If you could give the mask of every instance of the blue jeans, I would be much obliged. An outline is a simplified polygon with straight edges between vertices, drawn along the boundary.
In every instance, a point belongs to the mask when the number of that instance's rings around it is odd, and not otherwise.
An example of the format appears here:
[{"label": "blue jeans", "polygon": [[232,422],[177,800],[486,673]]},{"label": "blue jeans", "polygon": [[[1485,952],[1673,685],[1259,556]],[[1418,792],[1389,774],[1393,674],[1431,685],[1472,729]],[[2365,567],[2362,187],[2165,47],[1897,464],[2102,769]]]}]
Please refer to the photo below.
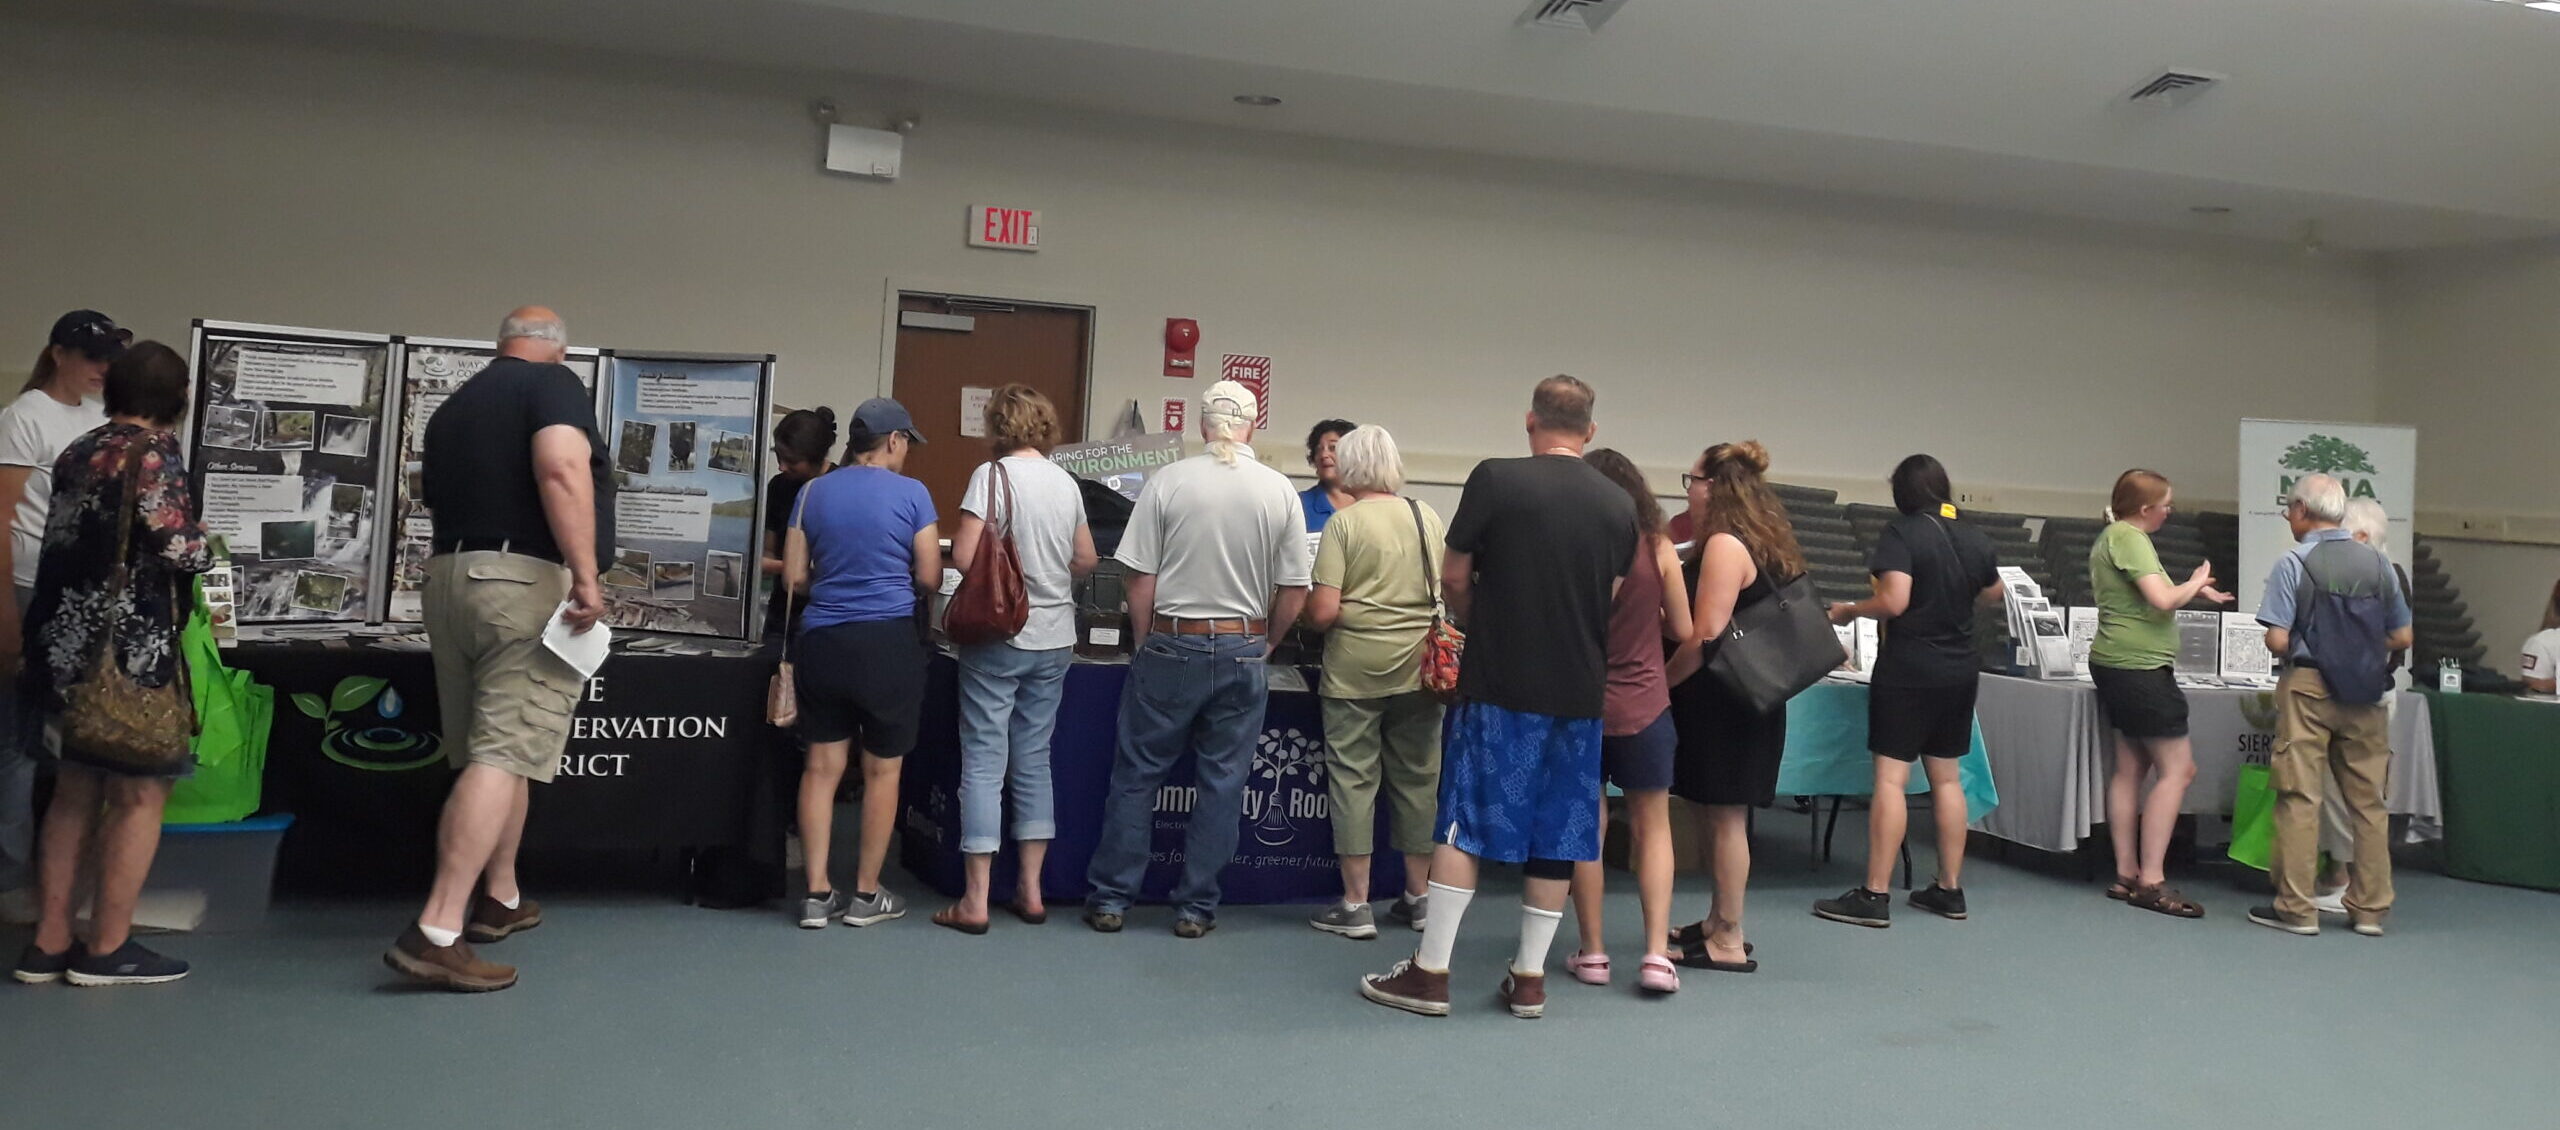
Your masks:
[{"label": "blue jeans", "polygon": [[1129,683],[1120,703],[1117,747],[1099,842],[1089,870],[1089,906],[1099,912],[1124,913],[1134,899],[1149,861],[1159,790],[1169,772],[1187,752],[1196,755],[1197,788],[1186,827],[1182,873],[1171,895],[1182,918],[1213,920],[1219,896],[1218,874],[1234,855],[1238,843],[1243,791],[1265,714],[1267,683],[1264,637],[1252,635],[1191,636],[1154,633],[1132,658]]},{"label": "blue jeans", "polygon": [[1049,746],[1074,648],[1023,651],[1003,642],[957,649],[960,704],[961,771],[958,795],[961,812],[961,852],[992,855],[1001,845],[1003,798],[1010,783],[1014,840],[1051,840],[1056,834]]}]

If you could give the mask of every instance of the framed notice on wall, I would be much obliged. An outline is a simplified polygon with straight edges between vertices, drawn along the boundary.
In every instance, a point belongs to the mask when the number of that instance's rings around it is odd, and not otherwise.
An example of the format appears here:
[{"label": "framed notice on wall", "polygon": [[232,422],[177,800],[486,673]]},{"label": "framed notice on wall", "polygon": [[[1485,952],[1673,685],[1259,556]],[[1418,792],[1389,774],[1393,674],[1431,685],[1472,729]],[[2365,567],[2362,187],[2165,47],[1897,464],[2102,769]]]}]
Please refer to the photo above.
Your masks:
[{"label": "framed notice on wall", "polygon": [[295,621],[363,621],[381,615],[382,507],[376,503],[387,483],[386,422],[391,416],[389,376],[397,361],[398,342],[389,336],[199,320],[193,332],[193,368],[197,378],[189,439],[198,513],[207,531],[226,539],[237,573],[237,618],[243,624]]},{"label": "framed notice on wall", "polygon": [[[385,619],[412,623],[423,618],[420,603],[427,560],[432,554],[432,520],[419,489],[422,447],[427,422],[448,396],[496,357],[494,342],[405,337],[400,341],[399,421],[391,490],[394,503],[388,510],[391,573]],[[595,386],[600,353],[592,348],[572,349],[565,363],[591,392]]]},{"label": "framed notice on wall", "polygon": [[745,639],[759,622],[752,607],[757,602],[766,417],[774,357],[606,352],[602,357],[599,422],[610,451],[616,486],[610,559],[599,563],[610,623],[618,627]]}]

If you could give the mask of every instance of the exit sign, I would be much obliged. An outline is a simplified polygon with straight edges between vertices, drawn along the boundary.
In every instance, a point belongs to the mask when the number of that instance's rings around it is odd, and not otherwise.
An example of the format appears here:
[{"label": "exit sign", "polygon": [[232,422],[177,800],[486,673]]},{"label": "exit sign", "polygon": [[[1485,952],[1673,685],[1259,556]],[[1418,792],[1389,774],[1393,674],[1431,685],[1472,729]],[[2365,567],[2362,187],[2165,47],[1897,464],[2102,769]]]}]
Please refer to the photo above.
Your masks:
[{"label": "exit sign", "polygon": [[1040,214],[1037,210],[980,205],[969,208],[968,244],[972,246],[1031,252],[1038,251]]}]

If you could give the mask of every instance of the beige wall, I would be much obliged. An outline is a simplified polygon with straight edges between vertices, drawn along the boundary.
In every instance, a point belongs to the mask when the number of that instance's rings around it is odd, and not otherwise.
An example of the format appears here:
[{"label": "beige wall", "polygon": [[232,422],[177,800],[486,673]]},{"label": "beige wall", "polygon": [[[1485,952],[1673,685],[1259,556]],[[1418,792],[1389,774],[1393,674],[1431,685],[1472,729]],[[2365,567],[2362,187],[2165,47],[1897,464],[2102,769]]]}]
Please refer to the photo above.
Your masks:
[{"label": "beige wall", "polygon": [[2560,528],[2560,496],[2544,467],[2560,431],[2560,241],[2403,255],[2388,258],[2381,267],[2381,367],[2386,376],[2384,415],[2420,428],[2420,502],[2426,509],[2544,517]]},{"label": "beige wall", "polygon": [[[1394,428],[1428,480],[1515,447],[1528,384],[1551,371],[1580,373],[1602,390],[1603,440],[1668,471],[1713,439],[1765,439],[1784,479],[1869,485],[1910,449],[1933,449],[1995,508],[2094,498],[2128,464],[2162,468],[2208,499],[2228,495],[2238,417],[2303,414],[2302,389],[2325,389],[2322,415],[2370,419],[2378,407],[2373,273],[2364,261],[2075,225],[1516,165],[920,96],[868,103],[925,108],[896,184],[827,177],[803,100],[824,91],[867,113],[852,81],[698,72],[678,64],[526,54],[500,60],[442,41],[286,46],[274,35],[127,30],[109,39],[50,24],[0,21],[0,146],[13,156],[0,207],[11,269],[0,276],[0,359],[32,354],[47,318],[73,304],[104,308],[150,335],[180,335],[193,316],[460,337],[487,335],[498,311],[524,300],[557,305],[581,341],[621,347],[780,353],[784,403],[850,403],[879,388],[883,289],[897,284],[1094,305],[1096,407],[1195,387],[1154,375],[1164,317],[1201,318],[1207,351],[1270,353],[1277,361],[1275,463],[1312,419],[1337,414]],[[1032,256],[964,249],[962,215],[971,202],[1042,208],[1044,251]]]}]

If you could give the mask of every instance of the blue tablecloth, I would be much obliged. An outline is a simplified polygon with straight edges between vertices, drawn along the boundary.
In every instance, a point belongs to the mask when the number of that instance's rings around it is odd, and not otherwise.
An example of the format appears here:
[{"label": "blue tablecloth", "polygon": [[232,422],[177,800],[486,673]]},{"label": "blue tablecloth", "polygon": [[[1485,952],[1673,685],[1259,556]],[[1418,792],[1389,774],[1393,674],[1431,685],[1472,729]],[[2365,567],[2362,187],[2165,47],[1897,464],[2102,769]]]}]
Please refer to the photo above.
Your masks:
[{"label": "blue tablecloth", "polygon": [[[1873,759],[1868,747],[1868,687],[1862,684],[1825,682],[1813,686],[1789,702],[1786,747],[1776,791],[1779,796],[1870,795],[1873,791]],[[1977,822],[2000,803],[1986,754],[1979,720],[1973,725],[1970,749],[1959,763],[1970,817]],[[1909,791],[1917,794],[1928,789],[1925,771],[1915,766]]]}]

